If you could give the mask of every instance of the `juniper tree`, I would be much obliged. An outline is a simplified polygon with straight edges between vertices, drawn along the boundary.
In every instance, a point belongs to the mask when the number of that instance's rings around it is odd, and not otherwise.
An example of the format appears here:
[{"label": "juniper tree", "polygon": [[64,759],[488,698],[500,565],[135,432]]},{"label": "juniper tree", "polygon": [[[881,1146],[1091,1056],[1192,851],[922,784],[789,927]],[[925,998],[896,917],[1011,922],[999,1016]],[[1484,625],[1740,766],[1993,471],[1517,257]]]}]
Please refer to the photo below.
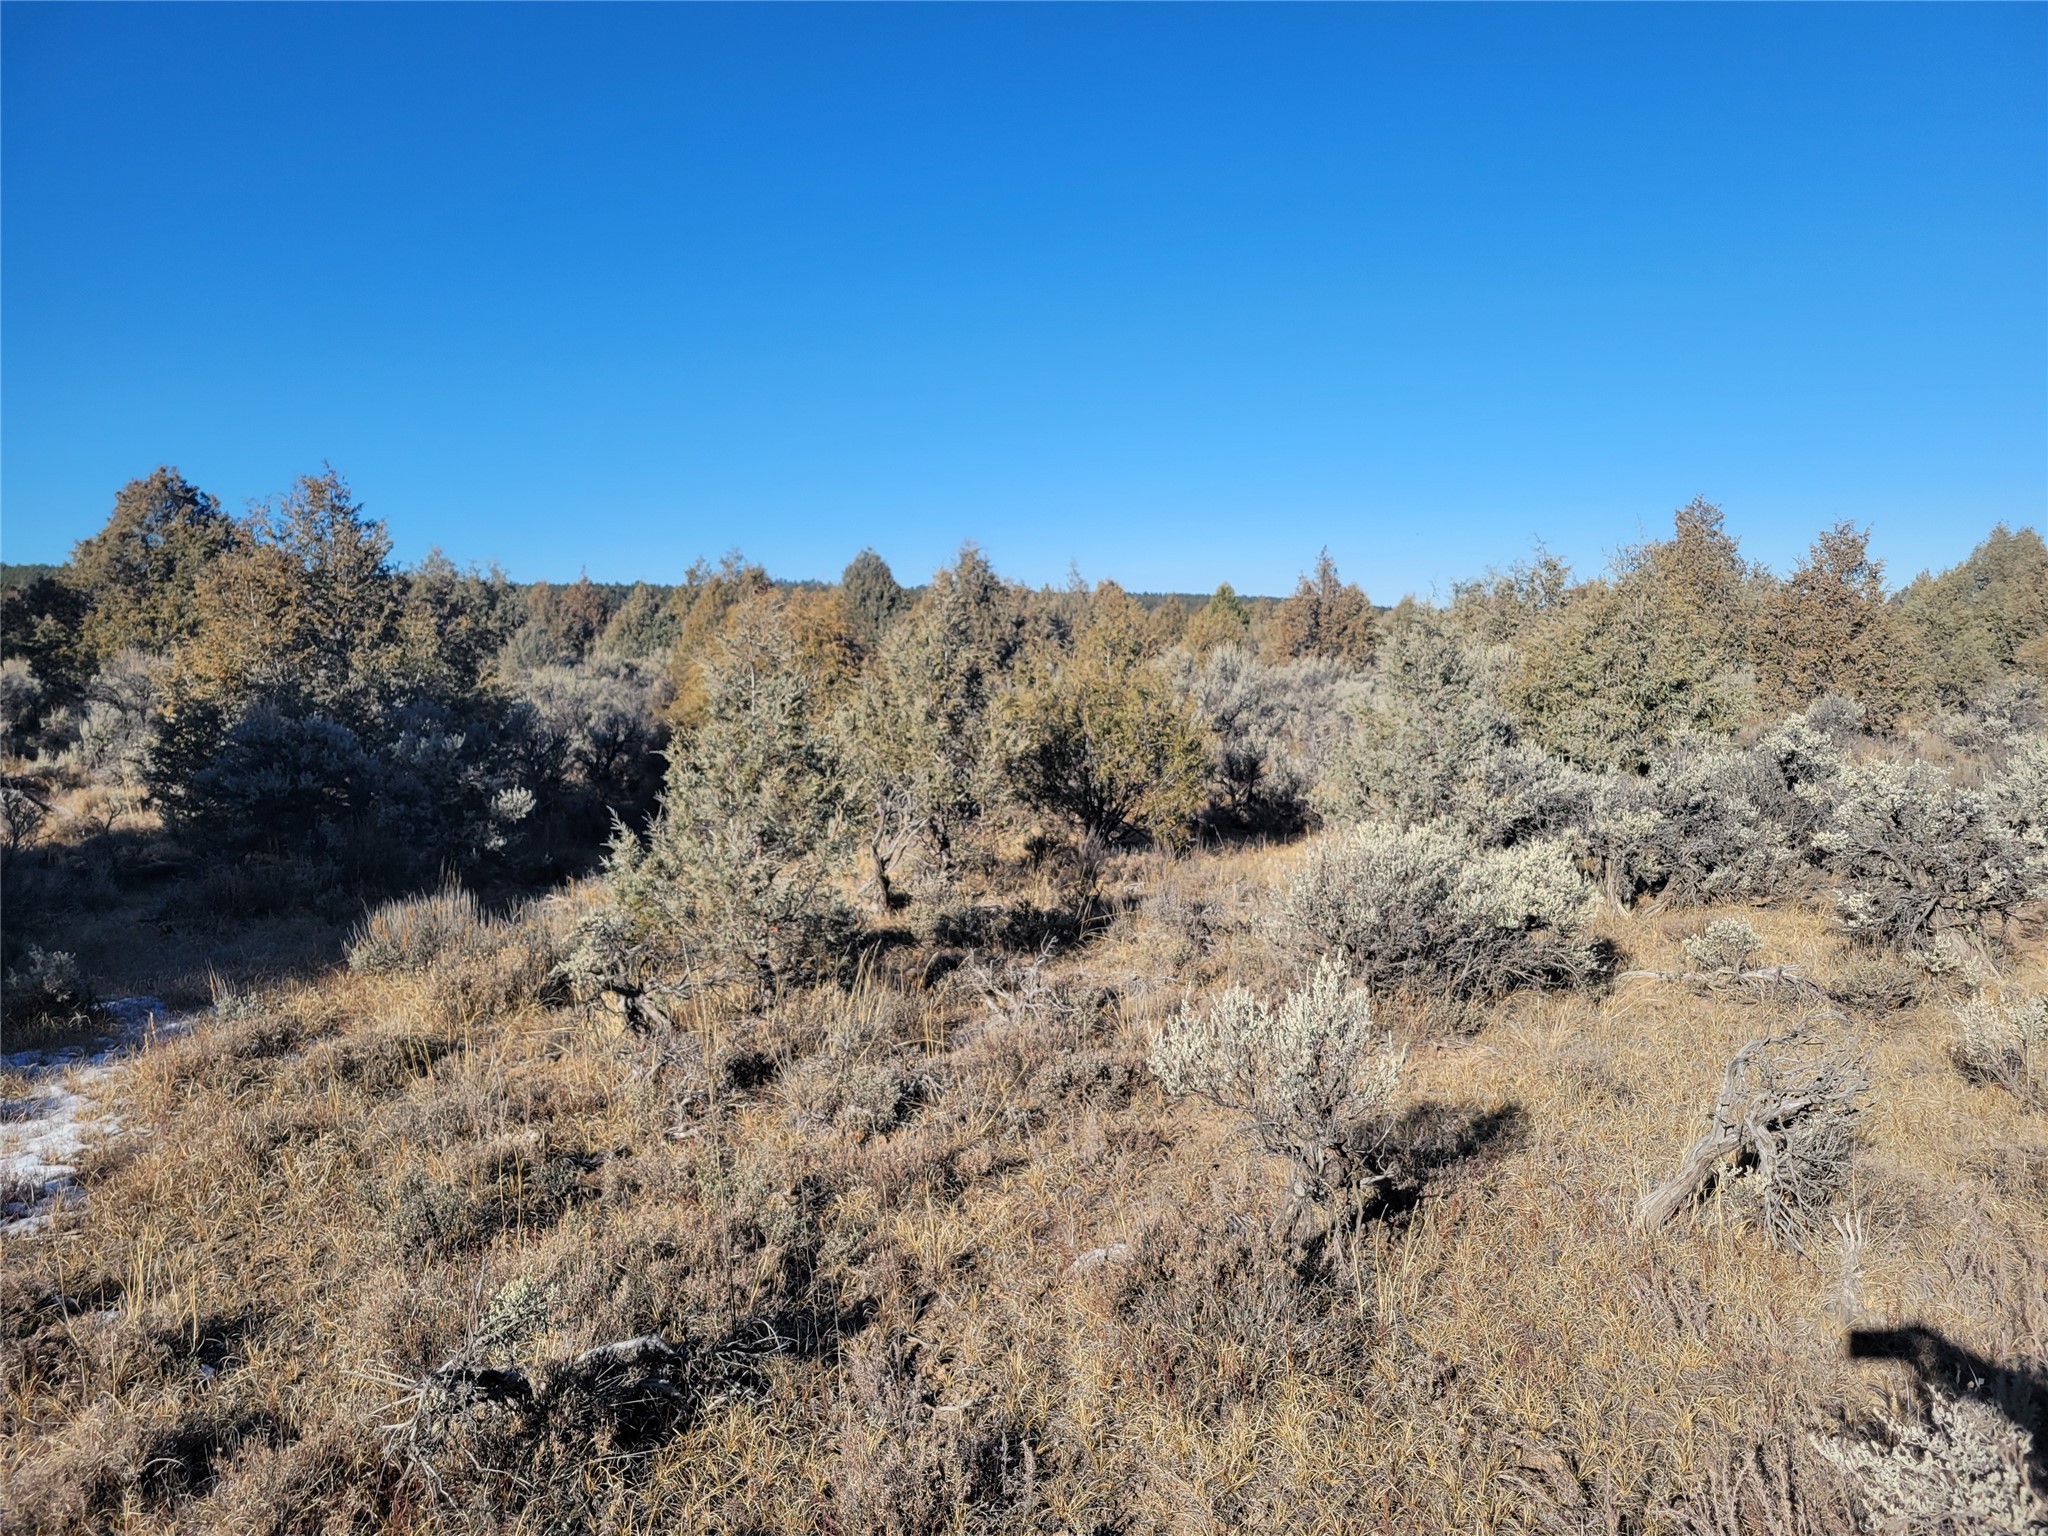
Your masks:
[{"label": "juniper tree", "polygon": [[1202,736],[1188,709],[1143,648],[1134,603],[1111,583],[1100,584],[1070,649],[1044,651],[1002,703],[1001,722],[1005,769],[1014,792],[1030,807],[1066,818],[1085,836],[1113,844],[1135,830],[1166,840],[1177,840],[1203,804],[1208,761]]},{"label": "juniper tree", "polygon": [[847,915],[832,882],[846,842],[846,807],[837,757],[813,715],[810,685],[786,625],[772,604],[756,602],[737,609],[727,631],[701,660],[705,689],[704,715],[673,747],[661,808],[643,843],[623,827],[615,838],[607,872],[611,909],[585,930],[578,965],[591,981],[633,991],[739,985],[765,1003],[783,983],[812,972],[847,934]]},{"label": "juniper tree", "polygon": [[1882,562],[1869,557],[1867,532],[1845,521],[1818,535],[1793,575],[1774,590],[1762,606],[1754,644],[1757,678],[1764,706],[1776,712],[1793,711],[1830,692],[1862,703],[1873,726],[1883,727],[1896,719],[1907,702],[1910,686],[1908,658],[1898,615],[1885,600]]},{"label": "juniper tree", "polygon": [[886,562],[871,548],[864,548],[845,568],[839,581],[849,629],[857,646],[864,652],[872,652],[893,623],[910,607],[910,597],[898,583]]},{"label": "juniper tree", "polygon": [[1319,554],[1313,578],[1300,576],[1295,592],[1273,609],[1267,620],[1263,647],[1276,661],[1318,656],[1362,665],[1371,659],[1375,642],[1375,616],[1365,593],[1355,584],[1343,582],[1327,549]]},{"label": "juniper tree", "polygon": [[174,467],[163,466],[121,488],[106,526],[74,548],[70,563],[71,577],[92,605],[87,634],[94,651],[103,658],[131,648],[162,652],[191,633],[196,621],[193,595],[206,568],[238,543],[238,530],[215,498],[187,482]]}]

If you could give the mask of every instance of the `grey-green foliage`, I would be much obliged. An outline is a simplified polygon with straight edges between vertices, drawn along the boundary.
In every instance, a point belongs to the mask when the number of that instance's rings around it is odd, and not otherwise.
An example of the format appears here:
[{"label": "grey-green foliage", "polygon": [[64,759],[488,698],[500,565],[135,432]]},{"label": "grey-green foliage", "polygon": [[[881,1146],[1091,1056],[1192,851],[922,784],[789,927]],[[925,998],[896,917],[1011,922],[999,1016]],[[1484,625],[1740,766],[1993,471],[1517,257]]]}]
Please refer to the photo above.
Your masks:
[{"label": "grey-green foliage", "polygon": [[938,572],[918,605],[891,625],[843,716],[846,781],[860,808],[871,847],[877,852],[914,838],[942,869],[1001,792],[1000,764],[992,728],[992,706],[1023,642],[1023,614],[1018,592],[1001,582],[983,557],[968,545],[954,566]]},{"label": "grey-green foliage", "polygon": [[600,655],[627,661],[665,659],[680,635],[681,623],[677,608],[668,593],[643,582],[635,584],[597,639],[596,650]]},{"label": "grey-green foliage", "polygon": [[1168,1094],[1192,1094],[1249,1116],[1265,1150],[1290,1159],[1308,1188],[1319,1195],[1375,1171],[1362,1163],[1377,1139],[1374,1133],[1398,1086],[1403,1054],[1390,1037],[1375,1029],[1366,991],[1352,983],[1341,963],[1321,960],[1304,985],[1274,1007],[1241,988],[1232,988],[1203,1010],[1186,1005],[1164,1025],[1151,1048],[1150,1065]]},{"label": "grey-green foliage", "polygon": [[93,1016],[94,1004],[73,954],[45,949],[30,943],[4,975],[4,985],[0,985],[0,1022],[8,1033],[25,1033],[34,1027],[82,1025]]},{"label": "grey-green foliage", "polygon": [[1998,999],[1979,995],[1957,1013],[1958,1033],[1954,1047],[1955,1060],[1969,1075],[2000,1084],[2025,1101],[2048,1106],[2048,995],[2022,995]]},{"label": "grey-green foliage", "polygon": [[86,686],[83,709],[72,732],[74,739],[61,758],[66,766],[81,769],[95,780],[138,785],[146,777],[156,733],[156,712],[161,704],[168,667],[163,658],[140,652],[125,652],[109,661]]},{"label": "grey-green foliage", "polygon": [[810,973],[845,941],[851,920],[832,883],[846,843],[846,808],[837,758],[814,718],[810,689],[792,638],[772,611],[748,609],[706,658],[707,705],[704,720],[673,748],[662,806],[644,841],[622,828],[614,840],[608,867],[609,907],[584,928],[569,968],[586,981],[693,988],[742,983],[765,1001],[780,985]]},{"label": "grey-green foliage", "polygon": [[2002,816],[1991,794],[1959,787],[1931,764],[1873,761],[1848,769],[1828,821],[1813,842],[1842,884],[1833,894],[1844,929],[1859,940],[1900,949],[1918,948],[1953,930],[1981,940],[1992,935],[2030,895],[2030,863],[2022,832]]},{"label": "grey-green foliage", "polygon": [[1513,655],[1503,647],[1476,649],[1436,614],[1406,604],[1389,619],[1368,696],[1353,709],[1349,733],[1333,753],[1313,799],[1324,819],[1340,825],[1381,818],[1405,825],[1446,818],[1462,821],[1483,793],[1476,787],[1495,755],[1517,744],[1515,729],[1498,703],[1496,688]]},{"label": "grey-green foliage", "polygon": [[23,752],[26,746],[27,729],[35,720],[44,689],[26,660],[16,656],[9,656],[0,661],[0,749],[10,755]]},{"label": "grey-green foliage", "polygon": [[1280,918],[1282,933],[1306,951],[1336,955],[1371,989],[1462,1001],[1495,997],[1520,987],[1564,987],[1597,977],[1608,961],[1585,932],[1594,903],[1592,889],[1563,843],[1537,842],[1506,849],[1482,849],[1446,823],[1399,827],[1386,823],[1367,823],[1319,841],[1287,891]]},{"label": "grey-green foliage", "polygon": [[1814,1436],[1812,1443],[1856,1491],[1871,1531],[1909,1531],[1918,1536],[2038,1536],[2048,1528],[2048,1503],[2030,1485],[2026,1469],[2035,1449],[2032,1434],[2012,1422],[1994,1403],[1959,1397],[1937,1386],[1928,1396],[1926,1419],[1903,1419],[1881,1413],[1875,1437]]},{"label": "grey-green foliage", "polygon": [[2037,898],[2048,897],[2048,733],[2037,733],[2016,743],[2008,753],[2004,769],[1987,784],[1986,793],[1990,807],[2016,847],[2030,894]]},{"label": "grey-green foliage", "polygon": [[1713,738],[1685,737],[1657,758],[1648,781],[1649,824],[1632,856],[1634,878],[1670,902],[1684,904],[1731,899],[1762,899],[1786,892],[1809,874],[1817,858],[1813,838],[1827,822],[1850,760],[1843,744],[1858,718],[1825,700],[1806,713],[1780,723],[1748,748],[1735,748]]},{"label": "grey-green foliage", "polygon": [[1696,971],[1742,971],[1762,950],[1762,941],[1750,925],[1737,919],[1718,919],[1709,923],[1702,932],[1684,937],[1683,948],[1688,962]]},{"label": "grey-green foliage", "polygon": [[571,665],[543,667],[518,677],[513,694],[531,706],[533,742],[546,764],[612,807],[628,805],[659,769],[658,751],[665,737],[659,711],[670,693],[666,673],[650,663],[600,657]]},{"label": "grey-green foliage", "polygon": [[1178,649],[1168,659],[1174,686],[1211,730],[1212,790],[1219,812],[1245,825],[1298,827],[1309,813],[1311,797],[1344,732],[1346,719],[1366,698],[1366,681],[1356,669],[1332,659],[1312,657],[1276,665],[1261,661],[1246,648],[1225,643],[1200,658]]}]

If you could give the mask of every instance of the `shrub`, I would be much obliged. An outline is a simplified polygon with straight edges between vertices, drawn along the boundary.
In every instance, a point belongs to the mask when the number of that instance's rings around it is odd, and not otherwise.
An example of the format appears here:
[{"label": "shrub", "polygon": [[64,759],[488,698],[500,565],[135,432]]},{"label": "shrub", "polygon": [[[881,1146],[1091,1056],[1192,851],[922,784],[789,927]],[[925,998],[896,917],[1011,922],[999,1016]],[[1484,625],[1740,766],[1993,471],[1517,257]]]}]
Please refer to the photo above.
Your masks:
[{"label": "shrub", "polygon": [[21,1048],[24,1042],[43,1032],[81,1027],[91,1021],[95,1006],[85,986],[74,956],[65,952],[44,950],[32,944],[26,947],[17,966],[7,970],[0,992],[0,1019],[10,1049]]},{"label": "shrub", "polygon": [[2033,1449],[2031,1435],[2008,1421],[1995,1406],[1936,1390],[1930,1394],[1926,1422],[1902,1422],[1886,1414],[1873,1438],[1813,1437],[1816,1450],[1845,1475],[1861,1496],[1872,1529],[1910,1531],[1935,1536],[2026,1536],[2044,1529],[2044,1504],[2028,1485],[2026,1467]]},{"label": "shrub", "polygon": [[1316,1198],[1351,1189],[1383,1175],[1373,1155],[1382,1137],[1381,1119],[1397,1088],[1404,1053],[1375,1028],[1366,991],[1351,984],[1342,966],[1327,959],[1275,1009],[1243,989],[1233,988],[1200,1012],[1187,1005],[1160,1032],[1149,1053],[1152,1069],[1169,1095],[1191,1094],[1248,1116],[1265,1150],[1289,1159],[1297,1173],[1297,1197]]},{"label": "shrub", "polygon": [[2038,733],[2026,738],[2013,748],[2004,770],[1985,787],[1991,809],[2017,848],[2029,894],[2037,898],[2048,894],[2048,734]]},{"label": "shrub", "polygon": [[37,718],[43,692],[42,685],[27,662],[15,655],[0,661],[0,749],[11,755],[23,752],[29,730]]},{"label": "shrub", "polygon": [[1246,826],[1298,827],[1307,819],[1312,796],[1341,737],[1347,712],[1364,698],[1363,678],[1341,662],[1311,657],[1277,666],[1264,663],[1238,645],[1223,645],[1198,661],[1187,652],[1176,652],[1174,686],[1209,728],[1212,794],[1219,813]]},{"label": "shrub", "polygon": [[1287,893],[1281,924],[1300,944],[1336,955],[1374,991],[1396,990],[1463,1001],[1495,997],[1520,987],[1559,987],[1579,984],[1602,972],[1607,959],[1582,933],[1592,905],[1592,890],[1561,845],[1535,842],[1511,849],[1480,850],[1442,824],[1401,829],[1370,823],[1318,844]]},{"label": "shrub", "polygon": [[1956,1061],[1972,1077],[2000,1084],[2026,1102],[2048,1107],[2048,995],[1998,1002],[1982,995],[1969,1001],[1958,1013],[1959,1033],[1953,1048]]},{"label": "shrub", "polygon": [[77,721],[77,739],[64,756],[64,762],[99,780],[139,785],[144,780],[156,734],[156,713],[161,701],[166,666],[157,658],[133,652],[116,657],[87,684],[83,716]]},{"label": "shrub", "polygon": [[1646,1227],[1662,1226],[1688,1207],[1726,1166],[1732,1193],[1754,1209],[1758,1223],[1773,1243],[1801,1248],[1847,1176],[1868,1079],[1858,1060],[1838,1050],[1815,1050],[1812,1030],[1801,1025],[1785,1033],[1749,1042],[1729,1061],[1706,1134],[1690,1149],[1675,1177],[1643,1198],[1638,1214]]},{"label": "shrub", "polygon": [[1903,949],[1923,946],[1950,929],[1983,939],[1993,918],[2002,925],[2028,895],[2027,854],[2019,837],[2000,819],[1987,795],[1957,788],[1931,765],[1877,762],[1850,770],[1830,821],[1814,838],[1828,865],[1845,883],[1834,896],[1840,920],[1852,936],[1866,943]]},{"label": "shrub", "polygon": [[848,939],[853,920],[830,882],[846,842],[845,807],[835,754],[812,720],[808,681],[797,665],[792,641],[771,610],[747,607],[705,663],[706,713],[672,757],[662,807],[644,843],[622,827],[614,840],[608,866],[609,906],[583,925],[568,968],[582,984],[638,993],[650,985],[686,989],[744,983],[764,1002],[786,981],[810,972]]},{"label": "shrub", "polygon": [[1013,791],[1027,806],[1068,819],[1082,835],[1111,845],[1135,831],[1164,841],[1179,841],[1203,803],[1207,756],[1200,731],[1159,670],[1137,647],[1136,634],[1113,623],[1094,623],[1084,630],[1072,652],[1047,658],[1029,680],[1006,695],[1001,713],[1004,767]]},{"label": "shrub", "polygon": [[1700,738],[1688,739],[1660,756],[1649,777],[1653,820],[1642,865],[1651,872],[1664,900],[1680,904],[1697,904],[1726,899],[1753,899],[1774,894],[1788,884],[1801,863],[1799,849],[1773,835],[1750,781],[1752,764],[1741,754]]},{"label": "shrub", "polygon": [[39,778],[28,775],[7,774],[0,777],[0,844],[9,853],[15,853],[33,844],[47,820],[50,811],[49,790]]},{"label": "shrub", "polygon": [[573,666],[551,666],[523,675],[516,684],[516,695],[531,708],[527,749],[535,778],[567,778],[600,812],[622,813],[643,808],[660,776],[659,751],[667,736],[660,717],[668,679],[649,667],[615,659],[602,659]]},{"label": "shrub", "polygon": [[1740,971],[1761,951],[1762,941],[1750,925],[1739,920],[1723,919],[1711,922],[1701,933],[1685,937],[1683,947],[1689,964],[1699,971]]},{"label": "shrub", "polygon": [[1474,776],[1476,763],[1515,740],[1515,731],[1494,700],[1495,675],[1505,663],[1505,651],[1478,653],[1426,612],[1404,603],[1394,614],[1368,699],[1354,709],[1351,731],[1333,752],[1315,795],[1316,807],[1327,820],[1341,825],[1380,818],[1406,824],[1453,815],[1459,787]]}]

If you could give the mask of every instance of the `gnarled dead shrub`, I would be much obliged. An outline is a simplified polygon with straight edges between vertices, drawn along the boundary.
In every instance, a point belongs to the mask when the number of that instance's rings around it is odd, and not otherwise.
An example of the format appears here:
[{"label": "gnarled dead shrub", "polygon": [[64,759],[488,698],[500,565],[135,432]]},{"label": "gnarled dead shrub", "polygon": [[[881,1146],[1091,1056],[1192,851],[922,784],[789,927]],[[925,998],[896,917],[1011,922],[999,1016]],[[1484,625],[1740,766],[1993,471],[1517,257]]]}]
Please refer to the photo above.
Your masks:
[{"label": "gnarled dead shrub", "polygon": [[1706,1135],[1694,1144],[1674,1178],[1642,1198],[1638,1214],[1645,1227],[1661,1227],[1691,1205],[1719,1176],[1754,1205],[1758,1222],[1773,1243],[1800,1248],[1845,1179],[1868,1080],[1859,1060],[1842,1050],[1819,1049],[1812,1029],[1802,1025],[1784,1034],[1751,1041],[1729,1062]]}]

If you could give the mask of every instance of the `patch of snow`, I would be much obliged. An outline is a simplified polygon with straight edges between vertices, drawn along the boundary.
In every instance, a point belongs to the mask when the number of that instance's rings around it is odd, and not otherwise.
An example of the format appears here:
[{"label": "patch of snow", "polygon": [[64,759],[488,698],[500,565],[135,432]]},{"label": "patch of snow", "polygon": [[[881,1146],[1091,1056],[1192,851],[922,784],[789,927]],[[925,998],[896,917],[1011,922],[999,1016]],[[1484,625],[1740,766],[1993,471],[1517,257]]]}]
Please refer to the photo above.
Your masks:
[{"label": "patch of snow", "polygon": [[0,1058],[8,1072],[29,1079],[31,1087],[22,1097],[0,1101],[0,1235],[13,1235],[47,1226],[56,1208],[72,1203],[79,1194],[75,1186],[78,1158],[90,1142],[120,1133],[119,1118],[98,1112],[93,1096],[126,1059],[152,1042],[179,1034],[190,1027],[190,1017],[173,1016],[159,998],[130,996],[103,1004],[102,1012],[114,1031],[88,1044],[51,1051],[23,1051]]}]

